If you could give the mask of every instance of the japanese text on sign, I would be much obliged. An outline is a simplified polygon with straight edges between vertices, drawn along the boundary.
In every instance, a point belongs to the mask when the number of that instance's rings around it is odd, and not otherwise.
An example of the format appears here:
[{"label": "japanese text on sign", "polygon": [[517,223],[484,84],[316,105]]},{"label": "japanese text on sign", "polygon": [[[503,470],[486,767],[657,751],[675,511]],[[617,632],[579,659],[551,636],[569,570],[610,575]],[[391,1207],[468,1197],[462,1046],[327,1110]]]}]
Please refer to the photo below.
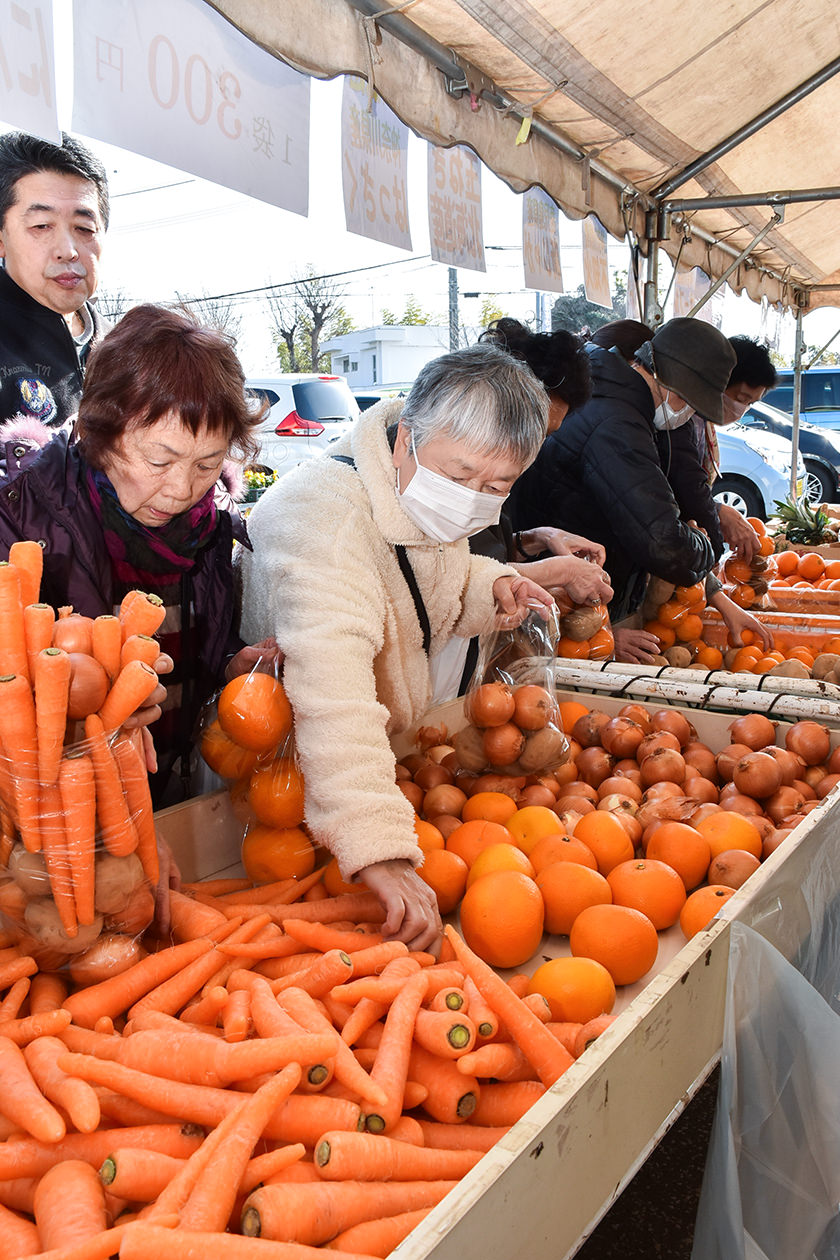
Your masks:
[{"label": "japanese text on sign", "polygon": [[533,187],[523,195],[523,261],[525,286],[533,289],[564,293],[559,244],[559,220],[557,206],[544,190]]},{"label": "japanese text on sign", "polygon": [[405,249],[411,250],[407,192],[407,163],[408,129],[376,94],[368,108],[368,87],[362,79],[347,76],[344,82],[342,102],[342,178],[346,226],[348,231]]},{"label": "japanese text on sign", "polygon": [[5,123],[59,144],[62,140],[57,117],[53,45],[52,0],[0,0],[0,118]]},{"label": "japanese text on sign", "polygon": [[262,51],[200,0],[75,0],[74,42],[75,70],[73,125],[80,132],[116,144],[302,215],[308,211],[309,79]]},{"label": "japanese text on sign", "polygon": [[459,147],[443,149],[429,145],[428,154],[428,189],[430,248],[432,258],[447,265],[481,271],[485,270],[482,217],[480,160],[468,149]]},{"label": "japanese text on sign", "polygon": [[595,216],[591,215],[583,219],[582,234],[582,252],[585,292],[588,301],[611,310],[612,302],[609,279],[606,229]]}]

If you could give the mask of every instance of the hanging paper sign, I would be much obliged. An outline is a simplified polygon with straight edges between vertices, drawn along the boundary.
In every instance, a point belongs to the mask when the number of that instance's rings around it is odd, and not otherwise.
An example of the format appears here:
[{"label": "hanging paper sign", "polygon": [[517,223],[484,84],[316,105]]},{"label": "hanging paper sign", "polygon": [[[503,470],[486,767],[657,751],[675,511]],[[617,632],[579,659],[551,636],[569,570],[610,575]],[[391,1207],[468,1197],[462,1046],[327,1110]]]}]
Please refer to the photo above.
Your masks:
[{"label": "hanging paper sign", "polygon": [[552,198],[542,189],[536,187],[526,191],[523,197],[523,265],[525,286],[532,289],[564,293],[559,242],[559,211]]},{"label": "hanging paper sign", "polygon": [[[698,266],[685,270],[677,269],[677,274],[674,286],[674,317],[686,317],[694,306],[700,300],[710,287],[710,278]],[[708,302],[696,312],[697,317],[703,319],[708,322],[712,322],[710,304]]]},{"label": "hanging paper sign", "polygon": [[51,0],[0,0],[0,118],[5,124],[61,145],[61,134],[57,117],[52,10]]},{"label": "hanging paper sign", "polygon": [[634,261],[631,253],[628,264],[627,279],[627,287],[625,307],[625,318],[642,322],[643,318],[641,311],[640,296],[644,296],[643,277],[634,275]]},{"label": "hanging paper sign", "polygon": [[308,210],[310,80],[252,43],[203,0],[74,0],[74,129],[202,177],[303,216]]},{"label": "hanging paper sign", "polygon": [[609,309],[613,308],[609,279],[606,229],[594,215],[589,215],[582,222],[582,255],[586,300]]},{"label": "hanging paper sign", "polygon": [[470,149],[458,146],[447,149],[428,145],[428,187],[430,250],[433,259],[451,266],[480,271],[486,271],[484,256],[481,191],[481,163]]},{"label": "hanging paper sign", "polygon": [[368,106],[368,86],[362,78],[347,76],[344,81],[342,101],[342,177],[346,226],[348,231],[410,251],[411,241],[407,200],[407,167],[408,129],[381,98],[375,95]]}]

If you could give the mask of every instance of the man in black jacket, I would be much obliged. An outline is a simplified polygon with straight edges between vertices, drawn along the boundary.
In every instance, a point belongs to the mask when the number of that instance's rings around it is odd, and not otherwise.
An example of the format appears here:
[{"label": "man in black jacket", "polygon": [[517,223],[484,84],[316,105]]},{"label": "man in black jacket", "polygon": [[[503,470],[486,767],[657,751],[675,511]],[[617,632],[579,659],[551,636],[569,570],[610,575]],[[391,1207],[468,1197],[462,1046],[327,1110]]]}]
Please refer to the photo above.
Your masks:
[{"label": "man in black jacket", "polygon": [[15,419],[19,435],[26,436],[26,423],[58,428],[76,411],[81,393],[84,364],[92,343],[106,331],[90,300],[97,289],[99,260],[109,214],[107,179],[104,167],[82,144],[65,134],[60,147],[22,132],[0,136],[0,256],[5,264],[0,272],[0,424]]},{"label": "man in black jacket", "polygon": [[558,431],[548,437],[533,465],[519,479],[509,502],[514,529],[523,530],[543,523],[576,530],[606,547],[606,565],[615,593],[609,612],[614,623],[619,622],[640,605],[647,573],[680,585],[691,585],[705,577],[714,562],[713,548],[706,534],[680,518],[679,509],[661,463],[655,436],[654,415],[658,411],[663,426],[678,424],[685,408],[722,420],[722,396],[736,357],[725,336],[700,320],[674,319],[663,325],[644,348],[649,354],[647,364],[637,358],[629,365],[618,351],[588,345],[593,379],[592,399],[566,417]]}]

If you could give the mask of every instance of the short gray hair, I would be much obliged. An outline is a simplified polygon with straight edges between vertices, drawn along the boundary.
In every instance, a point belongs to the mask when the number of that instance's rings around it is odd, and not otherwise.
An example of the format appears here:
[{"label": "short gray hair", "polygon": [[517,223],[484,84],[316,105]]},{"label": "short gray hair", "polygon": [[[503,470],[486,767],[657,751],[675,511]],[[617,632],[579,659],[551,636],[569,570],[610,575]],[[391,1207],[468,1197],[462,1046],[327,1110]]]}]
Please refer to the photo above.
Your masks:
[{"label": "short gray hair", "polygon": [[426,364],[421,370],[405,401],[401,420],[413,436],[418,448],[437,437],[443,436],[464,442],[478,454],[500,453],[527,466],[534,460],[546,436],[548,419],[548,398],[545,389],[527,365],[499,348],[485,343],[444,355]]}]

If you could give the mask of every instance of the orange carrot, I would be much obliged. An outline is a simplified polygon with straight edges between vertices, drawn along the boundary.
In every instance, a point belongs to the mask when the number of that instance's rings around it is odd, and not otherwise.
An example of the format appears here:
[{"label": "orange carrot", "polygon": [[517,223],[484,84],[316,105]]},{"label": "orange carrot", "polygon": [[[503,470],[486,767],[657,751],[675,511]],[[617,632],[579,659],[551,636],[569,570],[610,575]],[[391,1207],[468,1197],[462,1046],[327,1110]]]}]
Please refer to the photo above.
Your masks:
[{"label": "orange carrot", "polygon": [[[30,1137],[17,1137],[14,1141],[0,1144],[0,1181],[23,1177],[40,1177],[48,1168],[64,1159],[82,1159],[98,1168],[115,1144],[114,1130],[100,1129],[90,1134],[68,1134],[61,1142],[45,1143]],[[192,1131],[185,1131],[181,1123],[121,1128],[119,1132],[120,1146],[144,1147],[187,1158],[202,1140]]]},{"label": "orange carrot", "polygon": [[442,1151],[392,1140],[386,1136],[367,1133],[326,1132],[314,1150],[315,1167],[323,1179],[333,1181],[346,1181],[354,1178],[360,1181],[402,1181],[432,1179],[460,1179],[482,1158],[483,1152],[466,1150]]},{"label": "orange carrot", "polygon": [[249,1159],[245,1171],[240,1180],[239,1192],[246,1195],[262,1183],[293,1166],[306,1155],[306,1149],[303,1144],[294,1143]]},{"label": "orange carrot", "polygon": [[123,641],[135,634],[154,635],[161,625],[165,616],[165,607],[158,596],[135,590],[129,592],[122,601],[119,612],[119,619],[122,627]]},{"label": "orange carrot", "polygon": [[393,1214],[422,1207],[430,1207],[441,1201],[458,1182],[451,1180],[407,1181],[395,1183],[351,1181],[335,1183],[263,1186],[247,1198],[243,1211],[241,1229],[246,1236],[282,1241],[307,1243],[312,1246],[320,1245],[352,1225],[380,1217],[385,1212]]},{"label": "orange carrot", "polygon": [[98,1085],[94,1085],[102,1114],[108,1123],[128,1128],[149,1125],[165,1124],[171,1120],[170,1116],[134,1100],[123,1096]]},{"label": "orange carrot", "polygon": [[574,1022],[560,1022],[548,1021],[547,1028],[565,1047],[576,1059],[580,1052],[576,1046],[578,1036],[584,1026],[580,1023]]},{"label": "orange carrot", "polygon": [[447,924],[445,932],[457,955],[481,994],[505,1024],[511,1037],[534,1066],[541,1081],[547,1086],[552,1085],[575,1060],[540,1021],[516,996],[499,976],[471,950],[451,926]]},{"label": "orange carrot", "polygon": [[521,999],[527,995],[530,982],[530,977],[525,973],[518,973],[508,979],[507,983],[511,990]]},{"label": "orange carrot", "polygon": [[181,887],[184,894],[190,894],[200,890],[211,896],[217,896],[236,891],[243,891],[251,888],[251,881],[245,877],[234,877],[203,881],[193,883],[187,882],[183,883]]},{"label": "orange carrot", "polygon": [[423,1135],[425,1146],[443,1150],[462,1149],[473,1149],[485,1152],[489,1150],[508,1132],[509,1126],[481,1126],[477,1124],[455,1125],[419,1118],[418,1123]]},{"label": "orange carrot", "polygon": [[414,1030],[414,1037],[417,1043],[433,1053],[445,1058],[458,1058],[472,1049],[476,1038],[476,1028],[467,1015],[421,1009],[417,1014]]},{"label": "orange carrot", "polygon": [[433,1011],[442,1011],[467,1013],[468,1001],[464,988],[457,986],[447,986],[432,994],[427,1003],[428,1008]]},{"label": "orange carrot", "polygon": [[20,576],[19,568],[3,560],[0,564],[0,623],[3,627],[2,643],[0,643],[0,673],[19,675],[29,683],[28,658],[27,658]]},{"label": "orange carrot", "polygon": [[118,1061],[129,1068],[167,1077],[170,1081],[221,1087],[265,1072],[275,1072],[291,1062],[306,1064],[318,1063],[329,1057],[335,1046],[335,1035],[301,1033],[293,1035],[229,1043],[180,1027],[166,1032],[151,1030],[141,1031],[123,1039]]},{"label": "orange carrot", "polygon": [[314,997],[319,997],[352,975],[353,971],[353,964],[350,957],[341,950],[331,950],[324,954],[314,956],[314,960],[305,970],[288,977],[272,982],[272,990],[277,994],[290,987],[301,988]]},{"label": "orange carrot", "polygon": [[[350,1046],[356,1043],[363,1033],[387,1013],[389,1003],[376,1001],[372,998],[361,998],[353,1007],[341,1031],[342,1040]],[[400,957],[388,963],[381,974],[383,979],[392,980],[398,978],[401,984],[406,977],[420,970],[419,963],[407,957]]]},{"label": "orange carrot", "polygon": [[51,891],[64,931],[68,937],[73,938],[78,934],[78,925],[73,876],[68,853],[64,809],[59,784],[55,781],[41,787],[42,816],[41,821],[42,852],[49,877]]},{"label": "orange carrot", "polygon": [[102,1058],[113,1059],[117,1057],[122,1039],[117,1035],[104,1035],[93,1028],[82,1027],[71,1023],[60,1033],[60,1039],[65,1047],[72,1052],[95,1055]]},{"label": "orange carrot", "polygon": [[221,912],[196,902],[194,898],[172,888],[170,892],[170,917],[172,933],[178,941],[184,942],[209,935],[213,930],[226,922],[226,918]]},{"label": "orange carrot", "polygon": [[576,1059],[580,1056],[588,1046],[618,1018],[616,1015],[603,1014],[590,1020],[581,1026],[575,1036],[574,1043],[570,1050]]},{"label": "orange carrot", "polygon": [[[341,949],[352,955],[382,942],[381,933],[372,934],[340,930],[322,923],[296,919],[284,919],[282,926],[284,931],[291,937],[311,949],[325,952],[331,949]],[[405,947],[398,952],[407,954],[409,950]]]},{"label": "orange carrot", "polygon": [[159,861],[151,795],[145,761],[133,739],[121,737],[116,740],[112,750],[115,757],[119,774],[125,793],[128,810],[137,838],[137,853],[150,884],[155,888],[159,878]]},{"label": "orange carrot", "polygon": [[161,653],[160,645],[157,640],[146,634],[133,634],[123,642],[119,655],[119,669],[124,668],[131,660],[140,660],[153,668]]},{"label": "orange carrot", "polygon": [[360,1223],[341,1232],[325,1244],[326,1249],[348,1252],[358,1252],[366,1256],[386,1258],[430,1212],[431,1208],[423,1208]]},{"label": "orange carrot", "polygon": [[35,678],[35,659],[40,651],[51,646],[55,617],[54,611],[50,605],[42,603],[32,603],[24,607],[24,629],[29,670],[29,678]]},{"label": "orange carrot", "polygon": [[283,920],[292,918],[325,924],[330,924],[344,920],[380,923],[385,920],[385,911],[376,895],[367,891],[360,893],[348,893],[316,902],[296,902],[285,911]]},{"label": "orange carrot", "polygon": [[178,1172],[185,1166],[186,1160],[151,1150],[118,1146],[119,1133],[115,1132],[114,1137],[116,1145],[103,1162],[99,1169],[99,1177],[104,1187],[113,1194],[131,1202],[147,1203],[155,1200]]},{"label": "orange carrot", "polygon": [[179,1018],[183,1021],[192,1024],[214,1026],[228,998],[228,991],[222,986],[216,986],[204,995],[184,1008],[181,1012]]},{"label": "orange carrot", "polygon": [[[0,1202],[4,1206],[14,1210],[32,1215],[34,1199],[34,1193],[40,1177],[13,1177],[0,1182]],[[21,1131],[14,1129],[14,1140],[18,1140]],[[313,1179],[320,1180],[313,1166]]]},{"label": "orange carrot", "polygon": [[408,956],[408,951],[401,941],[379,941],[351,955],[353,967],[353,978],[368,975],[380,975],[388,963],[398,958]]},{"label": "orange carrot", "polygon": [[71,1013],[74,1022],[85,1028],[92,1029],[101,1015],[109,1015],[113,1018],[122,1013],[152,989],[199,956],[212,948],[212,941],[205,939],[186,942],[147,956],[122,973],[70,995],[64,1005]]},{"label": "orange carrot", "polygon": [[[375,1082],[371,1078],[357,1062],[351,1050],[342,1042],[309,994],[299,988],[290,988],[280,995],[279,1005],[303,1027],[312,1033],[321,1032],[325,1035],[330,1031],[334,1039],[331,1055],[334,1060],[334,1073],[336,1080],[346,1086],[367,1103],[380,1109],[387,1105],[388,1097],[382,1087]],[[261,991],[257,989],[253,1000],[258,1004]]]},{"label": "orange carrot", "polygon": [[111,683],[120,670],[122,637],[120,620],[114,615],[105,614],[96,617],[93,621],[92,632],[92,655],[104,669]]},{"label": "orange carrot", "polygon": [[115,856],[126,856],[137,848],[137,833],[130,816],[118,769],[105,734],[106,729],[100,717],[92,714],[85,719],[85,734],[93,767],[96,791],[96,812],[102,839],[109,852]]},{"label": "orange carrot", "polygon": [[[20,831],[24,846],[30,851],[39,851],[40,847],[37,732],[34,702],[26,673],[13,675],[3,674],[0,678],[0,741],[9,764]],[[0,622],[5,640],[7,633],[0,604]],[[4,569],[0,563],[0,575]]]},{"label": "orange carrot", "polygon": [[482,1045],[458,1059],[457,1066],[461,1072],[481,1078],[492,1078],[498,1081],[519,1081],[536,1079],[536,1071],[516,1044],[507,1042],[496,1042]]},{"label": "orange carrot", "polygon": [[286,1100],[300,1080],[301,1072],[299,1064],[291,1064],[272,1077],[240,1107],[236,1121],[223,1141],[219,1143],[199,1177],[180,1213],[179,1227],[213,1232],[225,1230],[234,1206],[240,1180],[244,1174],[254,1147],[259,1140],[273,1112]]},{"label": "orange carrot", "polygon": [[6,996],[0,1004],[0,1027],[3,1022],[16,1019],[29,993],[31,981],[27,975],[15,981],[10,987]]},{"label": "orange carrot", "polygon": [[444,1059],[431,1053],[415,1042],[412,1046],[407,1071],[408,1077],[427,1089],[427,1095],[423,1102],[423,1107],[432,1118],[444,1123],[459,1124],[472,1115],[481,1090],[475,1077],[460,1072],[456,1061]]},{"label": "orange carrot", "polygon": [[230,993],[222,1013],[222,1027],[225,1041],[232,1043],[244,1041],[248,1035],[251,1025],[250,1002],[250,993],[243,988]]},{"label": "orange carrot", "polygon": [[522,1081],[507,1083],[482,1083],[479,1100],[471,1118],[477,1126],[509,1126],[517,1122],[546,1091],[546,1087],[539,1081]]},{"label": "orange carrot", "polygon": [[62,759],[59,771],[58,784],[65,824],[65,847],[78,922],[84,925],[93,924],[95,917],[95,842],[96,808],[93,767],[90,758],[80,755]]},{"label": "orange carrot", "polygon": [[[129,1018],[134,1019],[143,1011],[154,1010],[174,1015],[198,992],[218,967],[219,954],[214,945],[145,994],[128,1009]],[[218,930],[228,939],[247,940],[255,929],[251,924],[237,926],[233,920]]]},{"label": "orange carrot", "polygon": [[105,731],[109,732],[116,729],[144,703],[158,685],[158,676],[154,669],[140,660],[133,660],[120,670],[99,711],[98,715]]},{"label": "orange carrot", "polygon": [[57,1064],[58,1058],[66,1052],[65,1044],[56,1037],[43,1035],[26,1045],[23,1052],[28,1069],[45,1098],[65,1110],[73,1125],[79,1132],[90,1133],[98,1127],[100,1120],[100,1106],[95,1092],[88,1083],[77,1079],[61,1071]]},{"label": "orange carrot", "polygon": [[7,1037],[0,1035],[0,1079],[4,1083],[0,1095],[0,1111],[33,1137],[44,1142],[60,1142],[67,1132],[61,1114],[46,1100],[34,1080],[19,1047]]},{"label": "orange carrot", "polygon": [[524,998],[519,999],[543,1024],[547,1024],[551,1018],[551,1009],[547,999],[541,993],[535,993],[531,994],[526,994]]},{"label": "orange carrot", "polygon": [[[271,1242],[230,1233],[212,1233],[174,1229],[163,1229],[145,1221],[126,1224],[120,1248],[120,1260],[181,1260],[320,1260],[315,1250],[310,1247]],[[336,1252],[336,1260],[369,1260],[364,1256],[343,1252]]]},{"label": "orange carrot", "polygon": [[22,1258],[36,1255],[41,1249],[37,1227],[30,1221],[7,1207],[0,1205],[0,1260],[18,1260]]},{"label": "orange carrot", "polygon": [[427,986],[426,975],[422,971],[408,978],[390,1007],[371,1074],[372,1080],[386,1093],[387,1101],[385,1106],[366,1116],[366,1127],[372,1132],[382,1133],[394,1125],[402,1112],[405,1083],[408,1076],[408,1066],[415,1020],[426,993]]},{"label": "orange carrot", "polygon": [[37,1038],[44,1036],[60,1035],[70,1022],[69,1012],[60,1009],[18,1019],[4,1021],[0,1026],[0,1034],[20,1047],[24,1047]]},{"label": "orange carrot", "polygon": [[55,1165],[44,1173],[35,1192],[34,1213],[41,1245],[43,1251],[71,1246],[106,1230],[107,1224],[104,1190],[96,1171],[86,1162],[79,1160],[65,1160]]},{"label": "orange carrot", "polygon": [[479,991],[474,981],[470,976],[466,976],[463,982],[463,986],[468,1000],[468,1009],[477,1029],[478,1037],[485,1040],[497,1035],[499,1028],[499,1018],[485,1000],[483,996]]},{"label": "orange carrot", "polygon": [[21,601],[24,607],[38,602],[43,572],[43,547],[35,540],[19,540],[10,545],[8,558],[9,562],[17,569],[20,583]]}]

